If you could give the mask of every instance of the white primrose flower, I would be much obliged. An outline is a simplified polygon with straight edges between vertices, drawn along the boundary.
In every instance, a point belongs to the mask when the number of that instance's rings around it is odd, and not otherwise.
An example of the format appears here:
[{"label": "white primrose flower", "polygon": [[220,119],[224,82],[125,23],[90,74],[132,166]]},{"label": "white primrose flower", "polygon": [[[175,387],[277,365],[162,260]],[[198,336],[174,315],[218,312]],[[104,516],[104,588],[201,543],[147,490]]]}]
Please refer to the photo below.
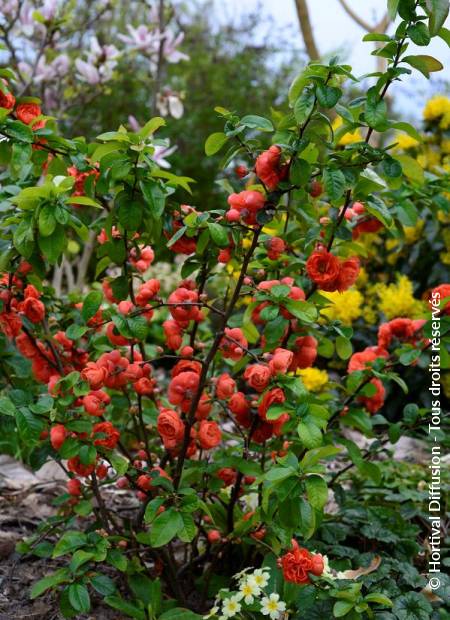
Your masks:
[{"label": "white primrose flower", "polygon": [[222,617],[227,619],[232,617],[239,613],[241,609],[241,604],[240,604],[238,595],[235,595],[223,601],[222,612],[223,616]]},{"label": "white primrose flower", "polygon": [[202,619],[207,620],[213,617],[218,615],[219,609],[220,608],[216,605],[214,605],[210,610],[208,614],[204,615]]},{"label": "white primrose flower", "polygon": [[254,602],[255,598],[259,596],[261,592],[261,588],[255,583],[250,579],[246,579],[241,582],[239,592],[239,596],[243,599],[246,604],[251,604]]},{"label": "white primrose flower", "polygon": [[267,568],[262,569],[257,569],[248,577],[248,581],[250,581],[261,589],[267,586],[270,576]]},{"label": "white primrose flower", "polygon": [[286,605],[284,601],[280,601],[280,597],[277,593],[272,593],[268,597],[264,597],[261,602],[261,610],[260,610],[263,615],[269,616],[271,620],[278,620],[282,612],[286,611]]}]

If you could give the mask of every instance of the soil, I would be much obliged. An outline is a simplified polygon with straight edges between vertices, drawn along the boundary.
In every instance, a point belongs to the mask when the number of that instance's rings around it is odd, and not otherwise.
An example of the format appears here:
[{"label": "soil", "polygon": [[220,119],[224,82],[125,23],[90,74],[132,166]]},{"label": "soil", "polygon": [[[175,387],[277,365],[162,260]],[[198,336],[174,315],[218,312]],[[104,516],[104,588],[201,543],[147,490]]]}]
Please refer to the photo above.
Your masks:
[{"label": "soil", "polygon": [[[36,474],[26,469],[22,464],[7,456],[0,456],[0,620],[64,620],[58,609],[58,602],[50,592],[34,600],[30,600],[29,593],[34,582],[63,565],[56,560],[21,555],[15,551],[16,543],[34,534],[42,520],[56,513],[51,503],[64,489],[64,473],[54,464],[47,464]],[[78,615],[76,620],[130,620],[116,611],[101,604],[101,599],[92,596],[92,612],[88,615]]]}]

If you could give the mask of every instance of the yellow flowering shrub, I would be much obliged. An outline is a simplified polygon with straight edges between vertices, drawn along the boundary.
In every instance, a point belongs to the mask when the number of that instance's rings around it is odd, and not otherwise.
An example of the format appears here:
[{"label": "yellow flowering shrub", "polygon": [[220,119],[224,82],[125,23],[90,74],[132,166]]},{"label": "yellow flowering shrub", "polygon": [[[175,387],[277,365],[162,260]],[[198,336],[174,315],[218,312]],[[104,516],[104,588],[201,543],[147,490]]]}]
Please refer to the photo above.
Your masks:
[{"label": "yellow flowering shrub", "polygon": [[298,374],[300,375],[305,386],[309,391],[315,392],[319,391],[328,383],[329,379],[328,374],[325,370],[321,370],[314,367],[298,370]]},{"label": "yellow flowering shrub", "polygon": [[335,292],[322,292],[323,296],[330,300],[333,303],[321,310],[321,314],[329,318],[330,319],[339,320],[346,325],[350,325],[362,315],[362,307],[364,299],[360,291],[355,288],[351,288],[343,293]]}]

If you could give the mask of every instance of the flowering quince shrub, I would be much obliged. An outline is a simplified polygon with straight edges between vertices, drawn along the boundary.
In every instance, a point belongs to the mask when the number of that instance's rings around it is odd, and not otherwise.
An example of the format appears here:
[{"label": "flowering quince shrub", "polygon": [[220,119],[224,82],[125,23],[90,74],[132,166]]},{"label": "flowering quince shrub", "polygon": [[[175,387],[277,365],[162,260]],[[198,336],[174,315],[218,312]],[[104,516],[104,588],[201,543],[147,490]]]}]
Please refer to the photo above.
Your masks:
[{"label": "flowering quince shrub", "polygon": [[[428,363],[432,313],[441,323],[442,348],[449,343],[450,282],[442,281],[424,294],[429,302],[419,317],[391,316],[355,350],[351,325],[327,315],[331,296],[347,295],[361,276],[367,256],[359,236],[380,231],[398,240],[405,221],[391,196],[402,185],[409,191],[412,167],[390,146],[372,146],[372,134],[397,131],[417,135],[413,126],[389,120],[385,98],[391,84],[417,69],[426,75],[443,67],[434,57],[408,54],[409,39],[426,45],[433,35],[446,37],[444,4],[401,0],[388,5],[401,18],[394,35],[368,35],[383,44],[377,52],[388,59],[388,68],[364,96],[348,103],[342,87],[357,80],[348,65],[311,63],[291,85],[287,113],[274,112],[271,119],[217,109],[225,130],[206,139],[207,156],[228,145],[223,167],[234,171],[219,182],[227,194],[212,212],[185,203],[193,180],[161,170],[154,160],[154,135],[165,123],[156,116],[135,134],[122,128],[99,135],[93,143],[61,137],[37,100],[15,98],[13,75],[0,84],[2,263],[0,327],[3,347],[1,413],[12,450],[35,468],[54,458],[67,473],[67,491],[55,502],[59,512],[18,548],[22,553],[68,561],[35,583],[32,598],[54,590],[65,618],[89,613],[94,596],[119,612],[135,619],[256,618],[437,618],[442,597],[430,603],[425,593],[423,551],[417,541],[428,535],[382,492],[384,482],[401,479],[404,472],[375,458],[389,439],[428,427],[430,410],[412,405],[395,424],[383,415],[391,385],[407,390],[401,367]],[[48,280],[71,242],[84,243],[91,228],[97,232],[97,252],[90,289],[56,299]],[[184,258],[180,282],[164,295],[164,282],[148,274],[166,249]],[[440,208],[445,209],[447,178],[444,174],[430,178],[429,196],[443,196]],[[352,428],[374,440],[365,452],[349,437]],[[335,133],[327,115],[333,108],[343,122]],[[122,511],[110,502],[111,490],[127,500]],[[361,140],[341,145],[347,132],[361,132]],[[342,487],[340,478],[354,469],[353,484]],[[379,490],[373,503],[364,484]],[[328,503],[332,490],[338,510]],[[421,514],[412,500],[413,515]]]}]

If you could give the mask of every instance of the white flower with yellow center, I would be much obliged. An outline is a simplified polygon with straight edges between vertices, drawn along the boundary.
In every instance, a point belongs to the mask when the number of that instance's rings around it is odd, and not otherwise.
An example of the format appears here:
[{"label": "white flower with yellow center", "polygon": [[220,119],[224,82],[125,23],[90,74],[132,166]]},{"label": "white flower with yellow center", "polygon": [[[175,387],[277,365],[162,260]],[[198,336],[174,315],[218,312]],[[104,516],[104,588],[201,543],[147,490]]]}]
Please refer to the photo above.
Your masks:
[{"label": "white flower with yellow center", "polygon": [[210,609],[210,610],[208,614],[203,616],[203,620],[207,620],[218,615],[219,609],[220,608],[216,605]]},{"label": "white flower with yellow center", "polygon": [[250,581],[261,589],[265,587],[268,584],[270,576],[266,569],[257,569],[249,576],[248,581]]},{"label": "white flower with yellow center", "polygon": [[234,595],[227,599],[223,602],[222,613],[222,617],[227,619],[232,617],[239,613],[241,609],[241,605],[239,601],[239,595]]},{"label": "white flower with yellow center", "polygon": [[261,592],[261,588],[249,578],[242,582],[240,586],[239,596],[244,599],[245,604],[253,604],[255,597],[259,596]]},{"label": "white flower with yellow center", "polygon": [[269,616],[271,620],[278,620],[282,612],[286,611],[286,605],[284,601],[280,601],[280,597],[277,593],[272,593],[268,597],[264,597],[261,602],[261,613],[266,616]]}]

